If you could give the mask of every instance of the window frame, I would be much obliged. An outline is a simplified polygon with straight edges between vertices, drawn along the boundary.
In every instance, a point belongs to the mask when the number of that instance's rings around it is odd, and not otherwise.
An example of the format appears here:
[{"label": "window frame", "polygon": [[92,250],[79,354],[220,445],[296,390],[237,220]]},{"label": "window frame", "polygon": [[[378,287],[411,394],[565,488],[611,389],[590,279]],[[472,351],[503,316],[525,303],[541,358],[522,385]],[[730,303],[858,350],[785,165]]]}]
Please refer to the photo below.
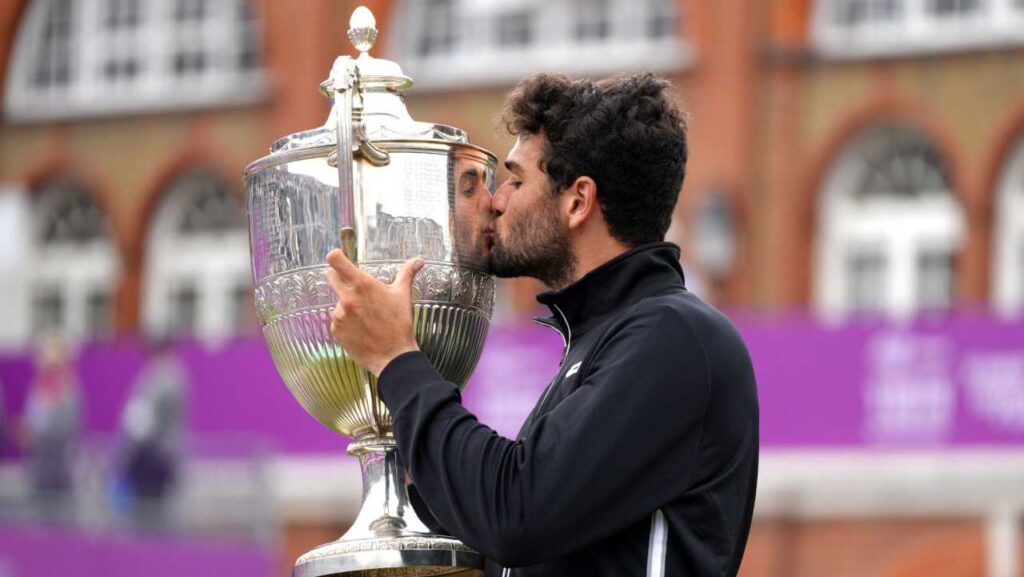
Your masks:
[{"label": "window frame", "polygon": [[[61,0],[34,0],[29,6],[16,34],[10,72],[5,89],[4,111],[6,119],[13,122],[47,121],[217,106],[251,104],[263,101],[269,94],[268,78],[263,65],[247,68],[242,66],[239,56],[243,51],[247,26],[260,30],[260,21],[255,15],[243,20],[237,5],[241,0],[207,0],[211,12],[204,21],[203,29],[195,32],[208,42],[208,70],[192,82],[183,82],[174,76],[171,41],[176,35],[172,11],[175,3],[162,0],[138,0],[138,26],[130,32],[121,30],[112,35],[105,27],[110,0],[77,0],[71,2],[70,81],[66,87],[38,87],[31,84],[38,54],[46,49],[39,39],[52,4]],[[137,44],[138,71],[132,82],[114,82],[105,78],[104,64],[127,45]],[[263,59],[262,42],[258,42],[259,58]]]},{"label": "window frame", "polygon": [[[183,173],[163,192],[146,239],[146,265],[144,273],[143,322],[147,333],[158,337],[194,338],[209,342],[216,342],[246,331],[255,326],[255,309],[249,322],[238,324],[235,297],[239,287],[247,287],[251,294],[252,286],[248,231],[244,218],[245,208],[222,179],[207,171],[197,169]],[[194,196],[203,193],[196,188],[186,188],[195,185],[193,179],[204,185],[218,187],[236,201],[240,217],[239,226],[215,231],[182,232],[177,226],[188,209],[195,206]],[[195,291],[194,322],[188,334],[176,333],[174,298],[185,288]],[[217,246],[217,251],[211,251],[210,246]]]},{"label": "window frame", "polygon": [[[610,35],[606,39],[575,41],[576,19],[571,16],[577,0],[511,0],[499,4],[480,0],[451,0],[456,19],[449,28],[454,35],[451,51],[425,55],[419,49],[426,34],[426,3],[413,0],[396,0],[392,27],[396,33],[389,34],[388,57],[400,63],[405,73],[414,78],[418,90],[444,90],[457,87],[506,84],[538,71],[554,71],[577,75],[607,74],[638,67],[657,72],[674,72],[688,69],[695,61],[695,46],[681,33],[654,36],[648,34],[652,19],[659,14],[655,3],[661,1],[672,2],[677,30],[686,16],[677,0],[608,0]],[[503,45],[498,42],[498,20],[505,14],[521,14],[526,12],[532,15],[532,32],[530,42],[524,45],[513,43]]]},{"label": "window frame", "polygon": [[825,59],[850,60],[878,57],[919,55],[940,52],[1019,45],[1024,44],[1024,12],[1013,4],[1014,0],[980,0],[981,6],[976,14],[961,17],[929,13],[928,7],[933,0],[899,0],[903,16],[890,24],[865,22],[853,27],[837,24],[831,17],[833,8],[842,0],[817,0],[812,17],[811,42],[814,50]]},{"label": "window frame", "polygon": [[1022,135],[1005,163],[996,188],[993,206],[993,249],[991,263],[991,297],[995,311],[1002,316],[1012,318],[1024,315],[1024,135]]},{"label": "window frame", "polygon": [[[120,259],[108,220],[90,193],[72,180],[54,179],[34,193],[31,203],[32,225],[29,253],[31,294],[35,295],[40,286],[52,289],[62,302],[63,316],[58,327],[46,327],[42,330],[58,330],[65,336],[75,340],[111,337],[114,331],[113,302],[122,271]],[[103,230],[89,240],[75,239],[43,242],[40,229],[54,200],[53,191],[65,186],[64,192],[81,196],[95,209],[102,220]],[[91,302],[98,293],[110,304],[104,326],[90,326]],[[38,335],[36,299],[29,298],[28,334]]]},{"label": "window frame", "polygon": [[[847,288],[850,284],[847,256],[862,247],[883,251],[888,285],[881,287],[882,315],[898,318],[949,309],[937,309],[919,301],[919,258],[921,254],[942,252],[951,254],[951,307],[956,305],[957,257],[966,239],[966,214],[950,184],[909,196],[895,193],[860,193],[864,170],[871,169],[863,151],[877,145],[876,138],[892,144],[906,144],[885,131],[909,131],[898,138],[916,134],[927,146],[928,138],[910,125],[884,123],[864,129],[850,141],[828,172],[819,199],[816,240],[814,308],[825,319],[837,319],[864,314],[876,314],[875,311],[858,311],[850,300]],[[935,154],[936,162],[942,162],[941,156]]]}]

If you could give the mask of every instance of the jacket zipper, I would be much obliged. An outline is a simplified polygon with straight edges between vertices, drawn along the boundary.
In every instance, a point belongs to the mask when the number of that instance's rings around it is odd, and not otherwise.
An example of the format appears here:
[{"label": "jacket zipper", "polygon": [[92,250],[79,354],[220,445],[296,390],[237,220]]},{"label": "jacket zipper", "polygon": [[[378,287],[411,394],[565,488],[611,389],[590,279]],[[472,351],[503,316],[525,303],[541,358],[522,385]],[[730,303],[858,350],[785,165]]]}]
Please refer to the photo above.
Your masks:
[{"label": "jacket zipper", "polygon": [[[557,305],[551,305],[561,318],[566,330],[565,334],[560,328],[541,319],[532,319],[536,324],[550,328],[556,331],[562,337],[564,349],[563,356],[558,366],[561,368],[568,356],[571,346],[571,341],[572,331],[566,317]],[[552,381],[545,390],[540,399],[537,406],[539,407],[543,405],[557,381]]]},{"label": "jacket zipper", "polygon": [[[541,319],[532,319],[536,324],[550,328],[556,331],[562,337],[564,349],[563,356],[558,366],[562,367],[570,352],[572,331],[567,319],[563,312],[555,305],[550,305],[561,318],[566,330],[565,333],[558,327]],[[553,380],[545,390],[540,399],[537,406],[542,407],[557,381]],[[512,568],[503,568],[501,577],[512,577]]]},{"label": "jacket zipper", "polygon": [[559,367],[563,364],[567,357],[571,346],[571,338],[572,334],[571,327],[568,322],[567,318],[557,305],[551,305],[561,318],[567,332],[564,332],[556,325],[541,318],[537,318],[531,319],[534,323],[554,330],[562,337],[564,349],[562,358]]}]

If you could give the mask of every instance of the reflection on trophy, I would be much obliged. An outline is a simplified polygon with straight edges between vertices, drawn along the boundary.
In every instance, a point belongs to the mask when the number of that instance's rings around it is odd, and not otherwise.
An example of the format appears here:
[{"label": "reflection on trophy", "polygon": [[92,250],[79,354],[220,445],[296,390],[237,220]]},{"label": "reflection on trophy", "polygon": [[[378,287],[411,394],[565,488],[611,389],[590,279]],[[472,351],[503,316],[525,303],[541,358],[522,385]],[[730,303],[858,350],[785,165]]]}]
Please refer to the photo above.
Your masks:
[{"label": "reflection on trophy", "polygon": [[458,128],[414,121],[407,112],[401,92],[412,84],[396,63],[367,55],[377,35],[373,15],[363,6],[353,13],[348,36],[360,53],[359,58],[338,57],[321,89],[333,104],[325,126],[283,137],[271,145],[271,154],[249,165],[245,171],[257,312],[276,367],[300,405],[327,427],[354,440],[347,450],[360,459],[363,477],[363,505],[352,528],[339,539],[300,556],[293,573],[297,577],[336,575],[442,575],[481,569],[482,556],[454,538],[431,534],[410,506],[391,431],[391,417],[377,394],[375,377],[353,363],[329,333],[330,315],[337,298],[326,282],[326,253],[340,247],[360,268],[389,283],[406,259],[421,255],[426,261],[413,286],[415,329],[419,346],[445,378],[462,388],[479,360],[493,307],[494,281],[486,269],[488,259],[484,228],[488,225],[490,196],[494,191],[495,156],[469,143],[466,134]]},{"label": "reflection on trophy", "polygon": [[421,251],[420,256],[426,260],[444,260],[444,237],[441,226],[436,222],[428,218],[418,217],[397,217],[378,211],[377,220],[378,245],[387,252],[389,258],[401,259],[403,255],[409,254],[418,247]]}]

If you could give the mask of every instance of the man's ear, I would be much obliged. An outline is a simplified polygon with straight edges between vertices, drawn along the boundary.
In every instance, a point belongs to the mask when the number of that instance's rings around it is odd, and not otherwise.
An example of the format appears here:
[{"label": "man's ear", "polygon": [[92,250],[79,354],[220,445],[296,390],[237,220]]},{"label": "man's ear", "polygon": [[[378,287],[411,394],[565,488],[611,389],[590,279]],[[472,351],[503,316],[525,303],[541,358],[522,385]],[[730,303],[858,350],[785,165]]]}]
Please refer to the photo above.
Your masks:
[{"label": "man's ear", "polygon": [[579,230],[599,209],[597,195],[597,183],[589,176],[580,176],[565,191],[563,200],[566,214],[568,219],[567,223],[570,230]]}]

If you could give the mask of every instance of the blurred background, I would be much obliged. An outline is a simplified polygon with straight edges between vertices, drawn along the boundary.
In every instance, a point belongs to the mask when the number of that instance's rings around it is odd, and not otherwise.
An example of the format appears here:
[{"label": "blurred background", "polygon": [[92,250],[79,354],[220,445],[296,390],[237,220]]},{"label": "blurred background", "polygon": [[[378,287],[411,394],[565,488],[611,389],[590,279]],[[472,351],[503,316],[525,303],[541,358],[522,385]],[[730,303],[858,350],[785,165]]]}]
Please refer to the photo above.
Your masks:
[{"label": "blurred background", "polygon": [[[416,82],[407,99],[413,118],[465,128],[474,142],[504,157],[512,143],[494,124],[505,93],[523,75],[543,69],[596,78],[624,71],[653,70],[671,79],[690,122],[689,172],[669,237],[683,247],[688,286],[733,317],[749,344],[757,371],[762,409],[762,469],[754,528],[741,572],[744,577],[947,576],[1021,577],[1024,573],[1024,23],[1023,0],[368,0],[382,34],[372,54],[397,61]],[[344,454],[346,444],[306,415],[281,383],[259,334],[253,309],[242,170],[280,136],[322,125],[329,105],[317,90],[336,56],[351,51],[344,33],[355,2],[336,0],[5,0],[0,6],[0,304],[0,577],[152,575],[285,576],[297,555],[344,532],[358,510],[361,486],[357,465]],[[483,420],[511,437],[559,362],[561,339],[528,319],[538,313],[532,280],[501,281],[493,330],[466,399]]]}]

